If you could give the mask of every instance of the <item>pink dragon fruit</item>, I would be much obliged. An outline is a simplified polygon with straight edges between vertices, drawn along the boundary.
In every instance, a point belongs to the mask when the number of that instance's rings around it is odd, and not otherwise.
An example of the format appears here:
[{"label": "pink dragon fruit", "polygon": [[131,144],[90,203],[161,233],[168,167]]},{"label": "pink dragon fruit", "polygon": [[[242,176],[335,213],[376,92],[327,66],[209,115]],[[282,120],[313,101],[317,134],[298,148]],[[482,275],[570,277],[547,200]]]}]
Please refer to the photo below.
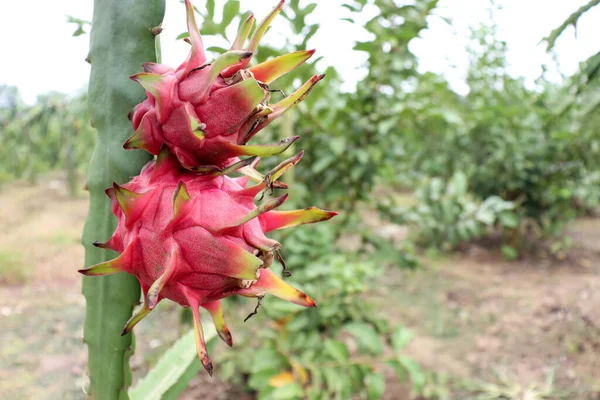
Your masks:
[{"label": "pink dragon fruit", "polygon": [[[314,307],[315,303],[311,298],[286,283],[269,269],[275,258],[282,263],[279,243],[266,237],[265,233],[282,228],[328,220],[337,214],[313,207],[301,210],[279,211],[274,210],[287,200],[287,195],[272,197],[256,206],[253,199],[260,193],[285,184],[274,185],[277,179],[300,160],[302,153],[281,163],[265,176],[243,163],[237,163],[244,176],[235,179],[226,175],[227,171],[200,174],[183,168],[167,148],[163,147],[156,160],[150,161],[139,175],[123,186],[114,185],[106,191],[112,202],[112,210],[118,219],[118,225],[112,237],[105,243],[94,243],[99,247],[116,251],[121,254],[113,260],[80,270],[83,275],[94,276],[112,274],[122,271],[136,276],[140,283],[144,297],[143,308],[126,323],[122,334],[127,333],[163,299],[169,299],[192,309],[198,355],[206,369],[212,376],[212,364],[206,350],[198,307],[203,307],[211,314],[219,336],[231,347],[232,339],[224,319],[220,299],[236,294],[260,299],[267,293],[306,307]],[[254,185],[246,187],[250,179],[256,181]]]},{"label": "pink dragon fruit", "polygon": [[289,109],[302,101],[312,88],[323,76],[314,76],[290,96],[274,104],[269,104],[270,94],[269,84],[306,61],[312,56],[314,50],[293,52],[247,68],[253,53],[274,17],[280,12],[284,4],[283,0],[273,10],[257,27],[246,46],[245,42],[254,24],[253,14],[242,24],[231,48],[211,63],[207,63],[202,40],[198,30],[190,1],[186,0],[187,22],[191,50],[187,59],[175,70],[163,64],[144,63],[144,72],[134,75],[130,78],[140,83],[147,92],[148,99],[136,106],[130,115],[135,132],[123,146],[128,149],[143,149],[156,155],[164,143],[185,168],[200,171],[218,171],[228,164],[230,158],[244,155],[261,157],[279,154],[287,149],[298,137],[294,135],[275,144],[263,145],[245,145],[255,134]]}]

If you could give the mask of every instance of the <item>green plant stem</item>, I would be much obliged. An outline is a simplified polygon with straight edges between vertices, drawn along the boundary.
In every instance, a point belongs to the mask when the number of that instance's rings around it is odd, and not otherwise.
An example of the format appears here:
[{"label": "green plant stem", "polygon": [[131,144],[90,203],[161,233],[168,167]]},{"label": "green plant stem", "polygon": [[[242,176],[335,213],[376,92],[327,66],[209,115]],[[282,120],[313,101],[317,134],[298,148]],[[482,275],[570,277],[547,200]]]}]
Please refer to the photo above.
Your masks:
[{"label": "green plant stem", "polygon": [[[160,24],[164,15],[164,0],[95,0],[91,35],[89,59],[91,66],[88,104],[91,122],[99,133],[90,165],[86,186],[90,194],[89,214],[84,228],[83,241],[86,250],[85,267],[110,259],[116,255],[92,246],[93,241],[108,240],[116,225],[116,218],[112,215],[110,203],[103,191],[114,182],[125,183],[138,172],[151,156],[139,151],[126,151],[121,146],[133,130],[126,116],[130,109],[144,98],[143,90],[127,78],[140,70],[142,62],[155,61],[155,42],[152,28]],[[84,340],[88,347],[88,365],[90,384],[87,394],[96,400],[105,399],[126,399],[131,377],[128,360],[132,352],[132,334],[120,336],[121,329],[131,315],[133,306],[138,302],[140,293],[139,285],[135,277],[122,273],[104,277],[83,277],[83,290],[86,300],[86,317],[84,329]]]},{"label": "green plant stem", "polygon": [[547,51],[550,51],[555,45],[558,38],[570,24],[575,28],[580,17],[592,8],[600,4],[600,0],[591,0],[586,4],[585,4],[578,9],[569,16],[560,26],[552,31],[548,37],[544,39],[547,43]]}]

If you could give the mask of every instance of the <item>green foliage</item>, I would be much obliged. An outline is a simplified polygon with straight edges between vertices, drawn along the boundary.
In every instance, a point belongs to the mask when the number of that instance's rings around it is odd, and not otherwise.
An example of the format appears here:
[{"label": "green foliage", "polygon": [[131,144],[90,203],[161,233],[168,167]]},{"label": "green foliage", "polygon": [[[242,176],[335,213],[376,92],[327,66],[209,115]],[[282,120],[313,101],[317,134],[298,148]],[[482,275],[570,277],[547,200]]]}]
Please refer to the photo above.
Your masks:
[{"label": "green foliage", "polygon": [[[598,102],[582,101],[577,88],[568,82],[564,88],[540,80],[538,90],[528,89],[522,80],[510,77],[506,71],[506,44],[497,39],[495,24],[473,31],[473,44],[471,50],[471,63],[467,79],[470,91],[465,97],[456,96],[438,77],[422,76],[406,106],[429,105],[418,115],[406,113],[405,124],[421,134],[415,137],[408,136],[405,170],[410,171],[412,180],[420,180],[422,175],[447,179],[457,172],[465,174],[469,182],[469,193],[475,205],[493,196],[515,204],[514,213],[523,219],[534,224],[536,235],[531,236],[528,231],[522,231],[520,237],[510,239],[521,244],[532,238],[548,238],[560,235],[566,224],[576,216],[581,208],[592,207],[597,203],[595,186],[589,184],[597,179],[600,156],[600,137],[596,128],[597,115],[587,110],[597,110]],[[442,246],[447,249],[455,248],[457,241],[480,236],[481,232],[473,222],[466,232],[459,234],[455,227],[448,227],[449,242]],[[592,57],[582,68],[582,72],[571,79],[575,82],[587,82],[597,69],[596,58]],[[504,248],[506,257],[512,258],[515,246]],[[425,99],[434,94],[438,101],[433,105]],[[431,227],[419,226],[420,231],[433,232]],[[502,224],[512,230],[515,224]],[[441,245],[445,241],[433,240]],[[419,217],[425,221],[424,213]]]},{"label": "green foliage", "polygon": [[515,207],[514,202],[506,201],[497,196],[491,196],[482,201],[473,199],[468,190],[468,183],[466,175],[461,172],[457,172],[446,182],[441,178],[426,179],[423,185],[415,191],[417,204],[409,209],[400,209],[395,211],[401,223],[407,223],[414,227],[414,239],[418,245],[426,247],[434,247],[447,251],[455,250],[461,243],[480,238],[494,226],[499,225],[511,229],[517,228],[519,224],[519,216],[512,211]]},{"label": "green foliage", "polygon": [[481,198],[496,194],[507,200],[519,202],[524,215],[534,220],[544,232],[555,235],[560,233],[566,221],[575,216],[573,205],[575,189],[598,164],[597,160],[600,138],[594,130],[582,130],[569,114],[563,119],[556,119],[549,104],[552,100],[550,91],[540,94],[526,90],[521,81],[510,78],[505,73],[504,44],[494,41],[495,32],[483,30],[475,33],[480,45],[491,42],[491,48],[486,48],[475,60],[468,79],[472,89],[468,97],[471,128],[466,134],[462,149],[469,147],[470,155],[465,162],[472,166],[471,178],[473,194]]},{"label": "green foliage", "polygon": [[[165,352],[158,362],[148,373],[145,377],[129,390],[129,397],[133,400],[161,400],[169,398],[176,399],[179,394],[185,389],[190,380],[203,368],[198,359],[195,349],[194,333],[191,329],[187,334],[184,335]],[[213,327],[207,327],[204,331],[204,336],[207,343],[216,337],[216,332]]]},{"label": "green foliage", "polygon": [[89,21],[78,18],[68,15],[67,16],[67,23],[71,23],[76,25],[76,29],[72,35],[72,36],[76,37],[87,33],[85,29],[86,27],[91,25],[91,22]]},{"label": "green foliage", "polygon": [[369,54],[367,76],[358,83],[355,92],[341,95],[336,87],[341,85],[341,80],[332,69],[327,71],[327,86],[317,87],[306,107],[301,107],[301,118],[295,123],[295,130],[304,134],[302,144],[306,152],[305,161],[313,167],[297,172],[297,179],[308,186],[305,193],[313,198],[323,198],[329,207],[344,211],[345,220],[357,217],[356,208],[359,201],[368,201],[377,178],[390,166],[389,161],[398,158],[398,135],[397,124],[400,117],[394,110],[400,100],[405,89],[405,82],[416,75],[416,59],[408,48],[408,43],[427,27],[427,16],[438,1],[420,1],[413,5],[399,7],[390,1],[376,0],[371,2],[354,2],[347,7],[355,13],[361,13],[365,5],[369,3],[379,9],[379,14],[365,24],[365,30],[374,35],[373,41],[356,43],[355,49]]},{"label": "green foliage", "polygon": [[0,124],[2,128],[0,135],[3,145],[0,149],[0,157],[3,161],[0,165],[0,175],[5,180],[23,178],[33,181],[41,174],[53,169],[63,169],[68,173],[70,194],[76,193],[76,173],[87,165],[93,147],[95,131],[91,128],[87,111],[87,98],[86,94],[71,98],[61,93],[52,93],[40,96],[34,106],[27,106],[21,102],[16,87],[0,86]]},{"label": "green foliage", "polygon": [[340,253],[323,244],[333,241],[335,230],[324,223],[290,231],[282,240],[288,268],[293,274],[290,280],[318,301],[318,308],[306,309],[272,298],[265,299],[256,321],[262,328],[255,334],[247,335],[242,349],[238,352],[226,353],[221,363],[220,377],[240,383],[239,376],[248,376],[248,388],[258,392],[259,399],[300,398],[321,399],[336,397],[348,399],[361,394],[370,398],[379,398],[385,385],[383,378],[374,367],[385,362],[398,362],[398,377],[404,380],[410,377],[418,383],[420,370],[416,364],[402,355],[401,351],[411,338],[410,334],[402,328],[392,329],[367,299],[374,295],[377,282],[385,272],[382,266],[372,260],[357,261],[355,255]]}]

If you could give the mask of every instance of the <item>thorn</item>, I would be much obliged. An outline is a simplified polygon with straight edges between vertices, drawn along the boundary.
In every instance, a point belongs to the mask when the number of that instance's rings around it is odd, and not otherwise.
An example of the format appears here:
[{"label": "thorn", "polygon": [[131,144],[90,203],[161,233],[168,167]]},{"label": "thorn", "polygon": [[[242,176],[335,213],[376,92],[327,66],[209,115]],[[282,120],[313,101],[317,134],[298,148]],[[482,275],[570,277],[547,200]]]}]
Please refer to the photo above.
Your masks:
[{"label": "thorn", "polygon": [[218,173],[222,171],[222,168],[219,167],[215,165],[205,165],[203,166],[193,167],[188,170],[190,170],[194,172],[196,172],[204,174],[214,174]]},{"label": "thorn", "polygon": [[146,300],[142,308],[128,320],[123,329],[120,336],[123,336],[132,331],[135,326],[146,316],[152,311],[148,306]]},{"label": "thorn", "polygon": [[162,23],[157,26],[153,27],[151,30],[152,34],[155,36],[159,35],[163,30],[162,25]]},{"label": "thorn", "polygon": [[79,273],[88,276],[100,276],[113,274],[122,271],[126,270],[131,263],[135,250],[138,246],[138,239],[135,239],[130,242],[121,254],[114,259],[85,268],[78,270]]},{"label": "thorn", "polygon": [[271,199],[261,204],[251,211],[244,217],[233,225],[225,227],[224,229],[228,229],[234,227],[242,225],[266,212],[273,210],[281,205],[287,200],[289,195],[285,194],[283,196]]},{"label": "thorn", "polygon": [[225,168],[212,172],[208,172],[207,175],[216,176],[228,175],[229,174],[237,171],[243,168],[252,164],[259,156],[253,156],[235,163]]},{"label": "thorn", "polygon": [[194,327],[196,349],[201,362],[211,377],[213,373],[213,366],[207,351],[200,317],[198,300],[194,297],[195,295],[187,287],[183,287],[183,293],[187,300],[192,312]]},{"label": "thorn", "polygon": [[86,276],[101,276],[114,274],[122,271],[122,267],[119,264],[119,256],[117,258],[103,263],[97,264],[87,268],[79,269],[78,272]]},{"label": "thorn", "polygon": [[254,24],[255,17],[252,12],[245,21],[241,24],[230,50],[238,50],[242,49]]},{"label": "thorn", "polygon": [[291,168],[297,164],[302,158],[304,154],[303,149],[301,152],[294,156],[282,162],[275,167],[268,173],[266,174],[264,179],[267,187],[271,190],[271,195],[273,192],[273,185],[275,181]]},{"label": "thorn", "polygon": [[265,84],[269,84],[294,69],[308,60],[314,54],[315,50],[303,50],[282,55],[268,60],[252,67],[250,69],[255,79]]},{"label": "thorn", "polygon": [[113,188],[115,197],[120,207],[126,215],[130,212],[130,207],[135,200],[141,195],[131,191],[120,186],[115,182],[113,182]]},{"label": "thorn", "polygon": [[202,307],[206,309],[210,313],[213,320],[214,325],[220,338],[231,348],[233,344],[232,337],[231,333],[226,324],[223,311],[221,300],[217,300],[202,304]]}]

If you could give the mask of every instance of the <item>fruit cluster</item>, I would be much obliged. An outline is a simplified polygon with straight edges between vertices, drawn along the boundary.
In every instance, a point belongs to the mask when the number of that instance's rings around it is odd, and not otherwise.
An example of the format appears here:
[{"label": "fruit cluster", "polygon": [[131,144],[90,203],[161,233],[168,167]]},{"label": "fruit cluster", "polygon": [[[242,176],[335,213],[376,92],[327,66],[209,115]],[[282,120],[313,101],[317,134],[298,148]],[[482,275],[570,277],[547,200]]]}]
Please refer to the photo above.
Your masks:
[{"label": "fruit cluster", "polygon": [[[255,28],[251,38],[247,41],[254,24],[253,14],[243,22],[231,49],[208,64],[190,0],[185,0],[191,52],[187,58],[176,70],[162,64],[144,63],[143,72],[130,77],[146,89],[147,99],[135,107],[129,115],[135,132],[123,146],[128,149],[143,149],[158,156],[144,167],[140,174],[122,186],[115,184],[105,191],[112,202],[112,211],[118,219],[118,225],[110,240],[95,246],[120,252],[116,259],[80,270],[86,276],[106,275],[123,271],[136,276],[140,283],[144,297],[144,305],[128,322],[123,330],[125,335],[163,299],[169,299],[192,309],[198,354],[206,370],[212,375],[212,364],[206,350],[198,307],[203,307],[211,314],[219,336],[231,347],[232,338],[224,319],[220,299],[236,294],[260,299],[268,293],[306,307],[312,307],[316,304],[310,297],[289,285],[268,268],[276,260],[282,264],[285,277],[285,264],[281,255],[281,244],[265,236],[269,231],[331,219],[337,213],[313,208],[280,212],[275,209],[287,200],[287,194],[276,197],[275,191],[285,191],[288,185],[277,180],[302,158],[302,152],[282,162],[264,176],[256,170],[259,158],[282,153],[299,137],[295,136],[270,145],[247,145],[248,141],[259,131],[301,101],[323,76],[314,76],[290,96],[275,104],[270,104],[270,83],[307,60],[315,51],[301,51],[287,54],[248,68],[251,57],[272,20],[282,9],[284,0]],[[236,172],[240,177],[229,177]]]}]

